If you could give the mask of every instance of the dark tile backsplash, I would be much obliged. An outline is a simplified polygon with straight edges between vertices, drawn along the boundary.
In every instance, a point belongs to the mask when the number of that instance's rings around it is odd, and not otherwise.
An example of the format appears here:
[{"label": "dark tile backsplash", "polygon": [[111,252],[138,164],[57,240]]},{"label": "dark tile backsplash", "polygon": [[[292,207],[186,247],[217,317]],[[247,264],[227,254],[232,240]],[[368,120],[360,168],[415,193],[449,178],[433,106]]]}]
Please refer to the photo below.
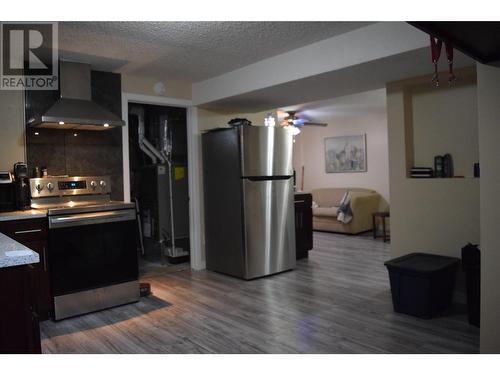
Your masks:
[{"label": "dark tile backsplash", "polygon": [[27,158],[30,171],[34,171],[35,166],[47,166],[49,175],[65,175],[76,176],[107,175],[111,176],[112,192],[112,200],[123,200],[123,172],[121,127],[104,131],[84,131],[49,129],[36,129],[39,135],[35,135],[35,129],[27,129]]}]

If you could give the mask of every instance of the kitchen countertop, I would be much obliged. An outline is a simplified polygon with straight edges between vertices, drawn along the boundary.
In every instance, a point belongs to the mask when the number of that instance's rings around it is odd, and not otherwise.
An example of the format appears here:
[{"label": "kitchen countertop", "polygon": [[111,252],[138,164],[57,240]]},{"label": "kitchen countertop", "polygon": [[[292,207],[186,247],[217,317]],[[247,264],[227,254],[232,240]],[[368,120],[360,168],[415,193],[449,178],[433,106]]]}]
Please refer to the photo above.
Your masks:
[{"label": "kitchen countertop", "polygon": [[39,256],[36,252],[30,249],[7,236],[1,233],[0,234],[0,269],[3,268],[16,266],[37,263],[40,261]]},{"label": "kitchen countertop", "polygon": [[16,211],[0,212],[0,221],[19,220],[26,219],[43,218],[47,216],[47,211],[45,210],[40,210],[30,209],[32,210]]}]

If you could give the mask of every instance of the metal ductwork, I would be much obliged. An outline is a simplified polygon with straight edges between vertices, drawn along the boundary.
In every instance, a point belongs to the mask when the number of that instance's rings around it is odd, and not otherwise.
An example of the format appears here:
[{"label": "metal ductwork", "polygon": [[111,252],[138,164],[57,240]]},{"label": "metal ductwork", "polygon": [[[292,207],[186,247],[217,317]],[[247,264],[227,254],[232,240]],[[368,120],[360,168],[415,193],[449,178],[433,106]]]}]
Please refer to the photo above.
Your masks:
[{"label": "metal ductwork", "polygon": [[39,128],[75,129],[86,130],[106,130],[118,126],[124,126],[125,122],[118,116],[91,100],[91,72],[90,65],[82,63],[66,62],[61,62],[59,67],[60,95],[60,99],[54,104],[44,113],[36,116],[28,120],[28,125]]}]

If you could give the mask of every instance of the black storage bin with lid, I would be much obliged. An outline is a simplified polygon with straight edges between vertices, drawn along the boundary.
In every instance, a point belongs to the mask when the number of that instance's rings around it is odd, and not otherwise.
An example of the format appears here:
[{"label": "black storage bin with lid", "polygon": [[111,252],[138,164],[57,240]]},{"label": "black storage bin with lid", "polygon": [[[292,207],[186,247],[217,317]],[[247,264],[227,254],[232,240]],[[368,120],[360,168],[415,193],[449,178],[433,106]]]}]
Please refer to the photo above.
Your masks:
[{"label": "black storage bin with lid", "polygon": [[395,312],[403,313],[426,319],[431,318],[440,312],[449,308],[451,304],[457,269],[459,262],[458,258],[449,257],[432,254],[422,253],[413,253],[390,260],[385,263],[389,273],[393,304]]}]

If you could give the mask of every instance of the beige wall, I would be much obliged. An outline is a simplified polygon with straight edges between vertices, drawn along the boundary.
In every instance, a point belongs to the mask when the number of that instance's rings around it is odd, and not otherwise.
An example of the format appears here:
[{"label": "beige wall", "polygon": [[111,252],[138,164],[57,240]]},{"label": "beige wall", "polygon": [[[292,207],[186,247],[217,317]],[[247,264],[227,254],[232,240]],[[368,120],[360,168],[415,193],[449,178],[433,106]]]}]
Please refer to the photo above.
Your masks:
[{"label": "beige wall", "polygon": [[0,170],[12,170],[14,162],[25,161],[24,120],[23,95],[23,91],[8,91],[0,90],[0,112],[1,116],[0,121]]},{"label": "beige wall", "polygon": [[[146,77],[141,77],[130,75],[122,75],[122,92],[124,92],[155,96],[158,95],[154,90],[154,85],[160,80]],[[192,85],[190,83],[175,81],[161,81],[165,87],[165,92],[164,96],[173,98],[191,100],[191,89]]]},{"label": "beige wall", "polygon": [[481,326],[480,338],[481,353],[500,353],[500,238],[499,234],[500,216],[500,175],[499,171],[500,155],[500,68],[478,64],[477,68],[478,86],[478,110],[481,177],[481,198],[480,202],[481,212]]},{"label": "beige wall", "polygon": [[448,153],[452,154],[455,175],[473,177],[473,164],[479,161],[478,143],[476,85],[472,84],[458,87],[451,90],[447,89],[428,90],[427,86],[424,90],[412,92],[413,122],[414,166],[432,167],[434,163],[434,156]]},{"label": "beige wall", "polygon": [[[294,152],[294,165],[297,175],[297,186],[301,187],[301,170],[304,165],[304,191],[322,187],[360,187],[373,189],[379,192],[389,202],[389,179],[388,156],[387,121],[386,114],[371,114],[362,116],[337,117],[327,116],[323,117],[317,116],[314,121],[328,123],[327,127],[304,126],[301,134],[296,137]],[[366,134],[367,152],[367,172],[351,173],[325,173],[325,155],[324,140],[328,137],[355,135]]]},{"label": "beige wall", "polygon": [[[431,179],[415,180],[407,177],[407,170],[413,163],[412,158],[411,127],[412,118],[420,119],[424,114],[418,113],[411,117],[411,94],[403,87],[395,87],[389,86],[387,96],[387,108],[389,151],[389,165],[391,208],[391,255],[394,257],[417,251],[460,257],[461,248],[468,242],[479,243],[479,180],[471,178],[461,179]],[[433,116],[441,122],[451,122],[440,126],[451,127],[458,119],[446,116],[460,106],[464,106],[459,110],[464,112],[464,118],[473,120],[476,116],[475,107],[468,98],[464,103],[463,92],[458,89],[456,97],[452,88],[446,94],[446,100],[437,99],[442,105],[438,107],[424,105],[429,99],[420,98],[418,106],[412,111],[427,112],[426,116]],[[461,125],[449,136],[459,143],[470,133]],[[477,146],[470,144],[461,152],[476,155],[478,150],[470,150]],[[429,95],[435,99],[439,96],[433,88],[428,85],[428,80],[423,80],[430,90]],[[413,123],[413,127],[426,126],[419,120]],[[422,129],[416,129],[417,133]],[[472,159],[470,155],[466,158]]]}]

